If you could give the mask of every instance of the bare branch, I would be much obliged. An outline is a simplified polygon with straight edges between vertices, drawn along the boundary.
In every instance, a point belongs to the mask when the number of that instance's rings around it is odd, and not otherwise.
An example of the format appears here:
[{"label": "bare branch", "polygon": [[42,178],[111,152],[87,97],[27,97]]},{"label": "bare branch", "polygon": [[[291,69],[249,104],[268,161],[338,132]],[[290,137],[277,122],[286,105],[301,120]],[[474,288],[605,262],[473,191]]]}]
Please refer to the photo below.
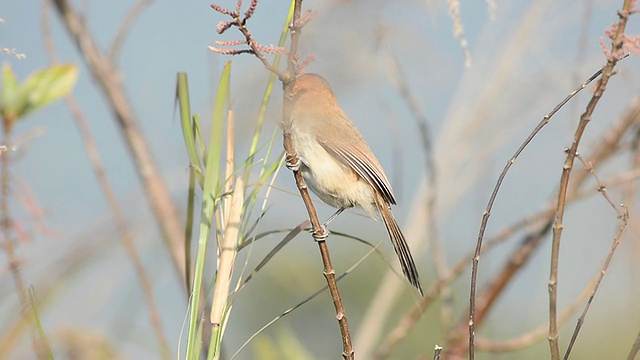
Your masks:
[{"label": "bare branch", "polygon": [[[230,21],[222,21],[220,22],[219,22],[216,28],[216,32],[219,34],[221,34],[225,32],[227,30],[234,25],[234,23]],[[246,43],[246,41],[243,42]]]},{"label": "bare branch", "polygon": [[298,74],[302,74],[306,69],[311,62],[315,60],[315,55],[311,54],[308,54],[303,60],[299,62],[295,69],[295,73]]},{"label": "bare branch", "polygon": [[125,94],[119,69],[100,50],[90,31],[78,14],[70,5],[68,0],[53,0],[56,9],[69,34],[75,43],[103,94],[109,103],[122,135],[125,140],[135,164],[135,168],[142,182],[152,210],[159,224],[163,234],[163,238],[172,257],[173,262],[180,279],[186,279],[186,274],[184,232],[177,209],[157,168],[148,145],[141,132],[132,106],[128,98]]},{"label": "bare branch", "polygon": [[[558,341],[557,316],[557,299],[558,269],[560,245],[564,223],[563,224],[568,186],[574,160],[578,152],[578,147],[586,127],[591,120],[592,115],[607,86],[609,80],[617,63],[623,56],[621,52],[622,48],[622,38],[628,17],[620,15],[618,24],[611,27],[615,34],[608,34],[612,39],[611,51],[612,57],[607,57],[607,63],[603,69],[601,79],[584,112],[574,134],[574,139],[563,165],[559,188],[553,233],[550,270],[548,290],[549,294],[549,345],[552,360],[560,359]],[[624,0],[623,11],[628,12],[635,0]]]},{"label": "bare branch", "polygon": [[606,188],[597,175],[591,162],[587,162],[578,154],[575,155],[581,161],[585,168],[595,179],[598,185],[598,190],[609,204],[610,204],[622,222],[617,233],[614,237],[607,257],[603,265],[602,266],[588,301],[577,323],[566,351],[563,358],[567,360],[586,317],[588,311],[599,287],[599,286],[607,271],[611,260],[620,242],[623,233],[627,226],[629,217],[628,209],[623,205],[619,209],[613,202],[608,195]]},{"label": "bare branch", "polygon": [[254,54],[253,50],[249,49],[238,50],[232,49],[224,49],[211,46],[207,47],[213,52],[218,53],[224,55],[231,55],[250,54]]},{"label": "bare branch", "polygon": [[514,154],[507,162],[497,181],[483,215],[476,246],[475,254],[472,264],[469,317],[468,322],[469,337],[468,348],[470,359],[474,359],[474,345],[476,314],[476,294],[478,266],[482,245],[484,235],[493,206],[500,188],[509,170],[519,156],[533,139],[559,110],[579,92],[602,73],[602,69],[600,69],[568,95],[547,114],[544,117],[519,147]]},{"label": "bare branch", "polygon": [[632,347],[627,358],[627,360],[632,360],[636,359],[637,354],[640,352],[640,332],[639,332],[633,345],[632,346]]},{"label": "bare branch", "polygon": [[307,10],[301,17],[301,18],[294,22],[294,27],[301,28],[303,27],[315,17],[316,13],[316,12],[311,10]]},{"label": "bare branch", "polygon": [[243,24],[253,15],[256,9],[258,2],[258,0],[252,0],[248,8],[245,12],[244,15]]},{"label": "bare branch", "polygon": [[244,40],[235,40],[231,41],[215,41],[216,44],[222,46],[234,46],[246,44],[246,41]]},{"label": "bare branch", "polygon": [[215,4],[211,4],[210,7],[214,10],[224,15],[227,15],[233,17],[237,17],[237,12],[235,12],[235,13],[227,9],[221,7]]}]

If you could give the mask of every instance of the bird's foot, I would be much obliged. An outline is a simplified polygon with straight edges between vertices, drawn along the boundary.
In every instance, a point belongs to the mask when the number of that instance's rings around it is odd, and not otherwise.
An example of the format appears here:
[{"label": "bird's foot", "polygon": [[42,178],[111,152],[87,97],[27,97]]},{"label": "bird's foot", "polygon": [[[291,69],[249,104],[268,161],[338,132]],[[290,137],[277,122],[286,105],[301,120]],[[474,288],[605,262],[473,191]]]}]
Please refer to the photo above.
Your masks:
[{"label": "bird's foot", "polygon": [[292,171],[299,171],[301,162],[299,158],[295,158],[295,160],[288,157],[287,156],[285,164],[288,169]]},{"label": "bird's foot", "polygon": [[315,230],[311,230],[312,236],[316,242],[319,242],[324,241],[328,238],[331,233],[328,229],[324,224],[321,224],[319,229]]}]

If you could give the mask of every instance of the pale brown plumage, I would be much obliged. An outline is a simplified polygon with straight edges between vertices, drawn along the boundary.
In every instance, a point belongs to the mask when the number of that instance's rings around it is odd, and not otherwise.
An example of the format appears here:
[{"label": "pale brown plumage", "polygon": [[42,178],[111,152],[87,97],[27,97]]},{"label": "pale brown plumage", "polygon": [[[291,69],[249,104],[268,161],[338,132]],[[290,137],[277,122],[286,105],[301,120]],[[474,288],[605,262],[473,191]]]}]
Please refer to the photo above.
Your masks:
[{"label": "pale brown plumage", "polygon": [[300,169],[307,185],[319,198],[329,205],[341,209],[359,206],[375,219],[376,211],[380,213],[401,265],[402,271],[412,285],[422,292],[418,273],[407,243],[392,213],[390,205],[396,202],[391,186],[379,162],[364,140],[361,134],[340,108],[328,83],[321,76],[314,74],[305,74],[298,77],[294,83],[291,113],[291,133],[293,146],[302,163]]}]

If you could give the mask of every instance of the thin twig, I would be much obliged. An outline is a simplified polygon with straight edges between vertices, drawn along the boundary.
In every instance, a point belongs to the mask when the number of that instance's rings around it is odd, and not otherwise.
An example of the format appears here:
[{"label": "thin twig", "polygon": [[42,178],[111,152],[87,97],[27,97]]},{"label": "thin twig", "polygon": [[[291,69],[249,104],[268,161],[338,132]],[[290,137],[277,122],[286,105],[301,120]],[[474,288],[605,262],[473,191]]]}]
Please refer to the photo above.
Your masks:
[{"label": "thin twig", "polygon": [[594,164],[586,162],[578,153],[576,156],[588,172],[592,174],[598,185],[598,191],[600,192],[607,202],[614,210],[622,222],[616,234],[613,239],[608,255],[600,270],[597,280],[581,316],[579,318],[566,351],[564,355],[563,359],[567,360],[574,345],[585,318],[601,282],[605,275],[612,258],[620,242],[621,237],[628,224],[629,215],[627,207],[622,205],[620,210],[613,202],[608,195],[606,187],[595,172],[593,165]]},{"label": "thin twig", "polygon": [[[482,248],[483,254],[496,244],[504,241],[522,228],[534,226],[524,237],[519,248],[508,259],[519,259],[516,263],[510,260],[501,272],[515,275],[517,270],[526,264],[536,248],[535,246],[530,246],[533,238],[539,234],[546,235],[545,229],[550,229],[553,220],[554,204],[550,204],[536,214],[517,222],[499,232],[497,237],[486,241]],[[629,106],[619,121],[612,125],[610,129],[601,137],[601,143],[595,145],[595,149],[589,157],[592,162],[603,162],[614,154],[616,150],[620,148],[619,143],[632,126],[640,120],[640,97]],[[431,303],[430,295],[441,285],[437,283],[427,291],[424,299],[407,313],[388,334],[386,339],[381,342],[374,359],[383,359],[388,358],[391,351],[419,320],[421,316]],[[462,357],[467,347],[462,343],[464,334],[468,331],[467,319],[463,319],[447,337],[451,350],[446,350]],[[572,177],[568,201],[578,200],[591,193],[595,193],[598,188],[582,190],[581,186],[589,173],[583,170]],[[452,277],[441,281],[449,282],[456,278],[466,267],[467,262],[473,260],[473,254],[463,258],[452,270]],[[614,182],[628,182],[638,177],[640,173],[634,171],[623,177],[618,176],[607,180],[610,184]],[[483,300],[478,302],[484,306],[479,309],[482,313],[487,313],[494,302]],[[485,292],[487,298],[496,299],[498,295]],[[498,286],[488,286],[487,288],[497,290]],[[499,275],[501,279],[510,279],[503,275]],[[536,242],[536,246],[542,242]]]},{"label": "thin twig", "polygon": [[[287,309],[264,325],[248,338],[231,357],[230,360],[235,359],[238,354],[266,329],[281,319],[307,303],[326,291],[328,289],[328,285],[324,286],[295,305]],[[338,283],[364,262],[372,253],[377,252],[379,253],[378,244],[370,247],[372,248],[349,268],[335,278]]]},{"label": "thin twig", "polygon": [[[315,208],[312,202],[301,174],[299,171],[294,171],[295,180],[308,213],[311,221],[314,237],[323,240],[317,241],[321,255],[324,269],[323,273],[326,279],[336,312],[336,315],[342,336],[343,350],[342,355],[343,359],[354,359],[354,352],[350,334],[346,315],[335,277],[335,273],[330,260],[328,247],[325,240],[324,230],[320,225]],[[290,115],[292,94],[292,81],[287,84],[286,79],[283,83],[284,92],[283,117],[283,133],[285,150],[287,154],[287,158],[290,163],[297,163],[299,160],[293,148],[291,137],[291,119]],[[288,59],[287,72],[289,76],[293,76],[295,71],[295,54],[297,54],[297,48],[301,29],[297,26],[292,26],[291,33],[292,38],[290,52]],[[294,13],[294,17],[293,24],[296,24],[300,16],[302,0],[296,0],[296,9]]]},{"label": "thin twig", "polygon": [[[476,341],[476,347],[482,350],[495,353],[515,351],[531,345],[541,340],[547,335],[548,329],[548,324],[545,323],[529,332],[515,338],[501,341],[490,341],[477,338]],[[560,324],[565,323],[578,308],[590,295],[600,275],[596,274],[571,304],[564,310],[560,317]]]},{"label": "thin twig", "polygon": [[635,360],[637,355],[640,351],[640,332],[639,332],[632,346],[628,355],[627,360]]},{"label": "thin twig", "polygon": [[[19,303],[21,307],[23,318],[31,325],[32,335],[31,339],[35,355],[39,356],[42,348],[35,331],[35,319],[34,315],[27,306],[29,299],[26,284],[21,273],[20,262],[15,249],[15,233],[16,223],[12,217],[9,201],[11,193],[10,185],[12,180],[11,176],[12,158],[13,154],[9,151],[1,151],[0,157],[0,245],[4,250],[7,257],[7,263],[16,286]],[[12,133],[11,129],[17,118],[0,118],[2,122],[3,134],[2,143],[8,148],[13,147],[12,140]]]},{"label": "thin twig", "polygon": [[[517,28],[506,45],[505,50],[500,52],[511,55],[500,56],[494,68],[499,69],[493,76],[491,83],[490,90],[481,92],[481,97],[478,101],[478,105],[471,122],[465,121],[457,125],[451,124],[442,135],[455,142],[462,139],[452,139],[460,134],[463,138],[461,144],[469,144],[465,141],[471,139],[472,135],[486,126],[481,124],[483,119],[489,121],[490,115],[488,109],[493,106],[487,104],[499,104],[504,98],[504,89],[509,88],[507,77],[515,71],[515,65],[526,47],[524,39],[528,39],[533,30],[542,6],[540,2],[533,2],[523,21]],[[357,350],[366,357],[373,352],[371,349],[379,346],[379,340],[383,335],[388,333],[383,319],[388,319],[392,309],[392,305],[397,299],[400,287],[398,280],[388,273],[377,291],[364,317],[365,321],[356,339]],[[421,198],[412,213],[416,224],[426,217],[426,207],[422,205],[429,190],[427,185],[422,184],[421,191],[417,196]],[[500,141],[493,141],[487,146],[482,145],[486,151],[481,151],[480,158],[485,158],[489,152],[493,151]],[[469,187],[471,180],[460,180],[463,188],[448,194],[454,197],[453,193],[459,193]],[[440,177],[456,177],[455,171],[444,173],[440,172]],[[424,226],[417,225],[413,230],[423,236]],[[452,169],[456,168],[456,164],[449,164],[450,166],[438,170]],[[471,166],[477,170],[479,165],[475,163]],[[448,352],[449,347],[445,345],[444,353]],[[450,151],[445,150],[446,146],[441,149],[450,155]],[[464,160],[453,155],[459,162]],[[441,139],[443,144],[451,142]],[[460,112],[454,110],[454,114]],[[442,191],[438,196],[442,196]]]},{"label": "thin twig", "polygon": [[[323,273],[326,279],[336,312],[336,316],[342,336],[343,350],[342,355],[343,359],[354,359],[354,352],[350,334],[346,315],[335,277],[335,272],[333,269],[329,255],[329,251],[325,239],[324,228],[320,226],[316,211],[308,192],[300,171],[294,171],[295,180],[308,213],[311,221],[314,237],[316,238],[321,255],[324,269]],[[287,154],[287,160],[290,164],[299,162],[291,141],[291,116],[290,118],[292,94],[293,80],[295,73],[296,57],[299,39],[301,34],[300,19],[302,0],[296,0],[293,20],[293,24],[291,28],[291,41],[290,50],[287,63],[287,71],[283,81],[284,96],[283,107],[283,127],[284,147]]]},{"label": "thin twig", "polygon": [[602,69],[600,69],[567,96],[559,103],[547,114],[543,118],[507,162],[497,181],[483,215],[476,246],[475,255],[472,262],[469,321],[468,319],[469,339],[468,348],[470,360],[474,358],[474,342],[476,314],[476,286],[478,267],[484,233],[486,229],[493,205],[496,199],[499,189],[509,170],[519,156],[533,139],[550,120],[553,115],[558,111],[579,92],[602,73]]},{"label": "thin twig", "polygon": [[433,359],[435,360],[439,360],[441,355],[441,353],[443,349],[441,346],[437,345],[435,345],[434,350],[434,354]]},{"label": "thin twig", "polygon": [[558,343],[557,314],[557,295],[560,242],[562,234],[567,192],[571,172],[580,141],[596,107],[604,92],[607,84],[613,74],[613,70],[619,59],[618,55],[622,48],[622,36],[624,32],[631,6],[636,0],[624,0],[623,10],[619,15],[619,20],[611,46],[611,56],[607,56],[607,62],[603,69],[601,79],[584,112],[576,129],[571,147],[568,149],[560,181],[553,231],[550,272],[548,289],[549,295],[549,345],[552,360],[560,359]]},{"label": "thin twig", "polygon": [[125,94],[118,67],[105,56],[99,48],[89,29],[67,0],[52,0],[67,30],[74,41],[98,85],[101,89],[111,108],[135,164],[135,168],[141,180],[152,210],[163,234],[164,239],[180,279],[186,279],[185,247],[183,226],[178,211],[156,166],[149,147],[140,129],[131,103]]},{"label": "thin twig", "polygon": [[621,238],[627,226],[629,217],[628,210],[624,205],[624,213],[621,217],[621,221],[622,223],[613,239],[608,255],[600,270],[597,281],[594,287],[582,313],[578,320],[570,341],[567,349],[564,355],[563,359],[566,360],[568,359],[571,351],[586,317],[588,311],[592,303],[600,284],[602,281],[607,271],[614,254],[621,240]]},{"label": "thin twig", "polygon": [[[228,50],[213,48],[212,50],[219,53],[232,55],[244,53],[251,53],[260,60],[266,69],[277,75],[283,85],[284,98],[282,123],[283,133],[283,141],[288,163],[295,164],[299,162],[291,141],[291,119],[290,115],[293,83],[296,75],[297,51],[302,27],[311,19],[311,13],[307,12],[301,17],[302,0],[295,1],[292,23],[290,27],[291,39],[290,47],[287,56],[287,66],[285,71],[278,70],[271,64],[263,53],[264,47],[257,43],[246,25],[247,20],[254,13],[258,0],[252,0],[248,10],[241,16],[239,9],[232,11],[216,5],[211,6],[215,11],[231,17],[233,21],[221,22],[218,26],[218,32],[222,33],[232,27],[237,27],[244,37],[249,48],[248,50]],[[332,266],[328,249],[325,239],[328,235],[320,225],[316,211],[308,192],[300,171],[294,171],[294,177],[301,196],[307,210],[312,226],[312,233],[318,244],[323,263],[323,275],[325,276],[336,311],[336,316],[342,336],[343,348],[343,359],[354,359],[354,353],[346,315],[335,277],[335,271]]]},{"label": "thin twig", "polygon": [[[151,279],[142,262],[135,246],[132,232],[118,203],[117,197],[108,179],[107,173],[85,116],[81,109],[80,105],[74,95],[70,94],[66,98],[67,104],[84,144],[86,153],[93,169],[94,174],[115,220],[118,233],[127,254],[133,266],[139,281],[144,298],[146,302],[152,327],[159,345],[162,358],[166,360],[172,358],[168,340],[163,330],[161,318],[156,303]],[[49,11],[49,0],[43,0],[42,26],[45,48],[51,62],[55,62],[55,46],[51,35]]]},{"label": "thin twig", "polygon": [[[452,268],[447,277],[440,278],[437,283],[433,285],[426,291],[424,296],[403,318],[399,320],[395,328],[388,332],[386,338],[382,341],[374,354],[373,359],[380,360],[388,358],[393,349],[408,333],[415,325],[428,308],[432,305],[445,287],[451,286],[452,282],[460,276],[467,267],[469,262],[473,259],[474,254],[470,253],[465,256]],[[505,241],[515,232],[534,223],[539,222],[541,217],[546,217],[550,210],[546,210],[542,212],[517,222],[499,232],[495,237],[487,240],[482,249],[483,254]]]},{"label": "thin twig", "polygon": [[[555,206],[551,206],[543,212],[545,216],[541,218],[538,226],[527,234],[519,247],[508,258],[510,259],[495,279],[502,279],[490,285],[486,288],[493,291],[501,291],[514,274],[525,265],[541,242],[537,241],[533,245],[529,242],[535,238],[534,234],[545,235],[552,225]],[[617,123],[613,124],[609,130],[601,137],[601,142],[595,145],[592,154],[588,157],[592,163],[600,163],[609,158],[620,148],[619,144],[624,136],[634,124],[640,121],[640,101],[635,100]],[[460,343],[462,337],[468,330],[468,319],[464,319],[446,336],[449,341],[447,351],[462,357],[467,347]],[[567,200],[577,199],[585,195],[588,191],[580,190],[589,173],[585,171],[580,171],[571,178]],[[476,302],[476,313],[486,314],[495,303],[498,294],[485,291],[483,297],[488,300],[482,299]],[[503,286],[496,286],[498,282],[503,282]],[[481,320],[476,317],[477,322]]]},{"label": "thin twig", "polygon": [[[28,304],[28,297],[27,288],[20,272],[20,262],[16,254],[14,245],[15,239],[13,238],[14,230],[14,222],[11,216],[9,204],[10,194],[10,169],[11,163],[10,158],[11,154],[8,150],[0,153],[0,197],[1,201],[0,208],[0,224],[2,235],[1,243],[7,256],[8,265],[14,280],[18,293],[20,304]],[[11,147],[11,134],[5,127],[4,134],[3,143]]]},{"label": "thin twig", "polygon": [[[524,228],[537,224],[544,225],[528,232],[512,255],[508,257],[509,260],[500,274],[496,276],[495,281],[487,286],[483,292],[483,296],[478,302],[476,318],[479,323],[488,312],[500,292],[519,269],[523,267],[550,228],[553,215],[554,206],[550,204],[544,209],[533,215],[518,221],[502,230],[494,237],[486,240],[482,248],[482,254],[486,253],[495,246],[504,242],[516,232]],[[375,353],[374,359],[384,359],[388,358],[393,348],[404,338],[426,310],[440,294],[443,287],[448,286],[465,270],[469,261],[473,259],[474,254],[468,254],[459,261],[452,269],[449,277],[441,279],[425,292],[424,298],[401,319],[395,328],[388,332],[387,338],[383,341]],[[450,351],[461,356],[461,348],[451,339],[461,339],[461,334],[467,330],[467,322],[463,320],[447,338],[452,346]],[[587,191],[580,191],[576,189],[569,194],[568,201],[578,200],[587,194]],[[596,193],[598,189],[591,189],[591,193]]]},{"label": "thin twig", "polygon": [[583,157],[579,154],[576,154],[576,158],[582,163],[586,171],[588,171],[594,178],[597,184],[597,189],[601,194],[607,202],[610,205],[620,218],[624,217],[626,211],[623,209],[619,209],[617,205],[612,201],[608,194],[607,188],[596,173],[594,167],[593,162],[589,162],[585,161]]}]

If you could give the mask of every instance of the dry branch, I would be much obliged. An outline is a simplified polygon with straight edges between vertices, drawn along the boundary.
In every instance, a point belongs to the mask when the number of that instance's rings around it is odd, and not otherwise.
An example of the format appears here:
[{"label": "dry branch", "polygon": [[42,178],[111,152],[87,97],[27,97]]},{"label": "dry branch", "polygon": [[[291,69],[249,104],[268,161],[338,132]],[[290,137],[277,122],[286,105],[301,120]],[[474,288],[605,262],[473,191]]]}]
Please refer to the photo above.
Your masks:
[{"label": "dry branch", "polygon": [[180,279],[186,279],[184,230],[177,209],[171,198],[168,190],[158,170],[148,145],[142,134],[131,104],[125,93],[119,70],[109,57],[103,54],[85,23],[67,0],[52,0],[60,17],[108,102],[114,115],[122,135],[129,149],[153,212],[158,222],[175,267]]},{"label": "dry branch", "polygon": [[635,0],[625,0],[622,12],[619,13],[619,21],[614,31],[612,38],[611,54],[606,54],[607,62],[603,69],[601,78],[596,89],[589,102],[584,113],[580,116],[580,121],[575,132],[572,144],[568,150],[566,159],[563,166],[558,195],[553,232],[550,273],[549,278],[549,345],[552,360],[559,360],[559,354],[557,320],[557,297],[558,275],[559,256],[567,194],[571,172],[575,158],[578,152],[578,147],[586,127],[591,120],[592,115],[606,88],[608,82],[613,74],[613,70],[616,65],[625,55],[621,53],[623,46],[622,36],[626,26],[628,17]]}]

